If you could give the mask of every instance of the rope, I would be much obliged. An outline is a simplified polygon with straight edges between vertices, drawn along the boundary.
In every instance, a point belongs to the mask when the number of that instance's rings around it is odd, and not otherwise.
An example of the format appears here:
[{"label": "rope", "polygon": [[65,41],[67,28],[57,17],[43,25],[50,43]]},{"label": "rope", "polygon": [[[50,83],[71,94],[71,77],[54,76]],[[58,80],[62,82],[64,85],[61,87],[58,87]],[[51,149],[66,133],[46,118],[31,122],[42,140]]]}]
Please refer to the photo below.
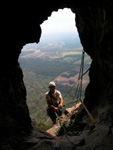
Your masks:
[{"label": "rope", "polygon": [[72,143],[71,141],[67,134],[66,130],[64,126],[64,122],[62,125],[62,122],[59,116],[58,117],[58,118],[60,125],[63,129],[64,130],[64,134],[67,140],[71,145],[72,146],[72,150],[75,150],[74,147],[73,141]]},{"label": "rope", "polygon": [[[77,82],[74,83],[74,84],[70,90],[68,91],[64,97],[64,99],[71,90],[72,90],[76,83],[78,82],[77,86],[76,93],[75,91],[76,95],[78,93],[77,99],[78,97],[78,99],[81,103],[83,107],[87,113],[90,119],[95,126],[97,130],[101,136],[108,147],[110,147],[110,144],[108,140],[103,133],[98,125],[96,121],[91,114],[83,102],[82,103],[81,97],[82,93],[81,95],[82,91],[82,87],[83,77],[89,70],[89,69],[84,73],[83,74],[84,66],[84,56],[85,52],[83,51],[82,55],[81,64],[80,68],[79,77],[77,81]],[[66,137],[69,142],[73,145],[73,144],[68,137],[65,129],[63,125],[64,132]],[[81,81],[79,82],[78,83],[79,80]],[[60,121],[60,118],[59,119]]]},{"label": "rope", "polygon": [[[77,94],[79,87],[79,83],[77,84],[77,83],[82,77],[83,79],[83,77],[90,69],[89,67],[83,74],[83,69],[82,70],[83,67],[84,63],[83,59],[84,61],[84,56],[85,52],[83,50],[82,54],[81,63],[79,75],[77,82],[76,80],[75,82],[69,90],[63,97],[64,100],[71,91],[73,89],[76,84],[78,85],[77,86],[75,94],[76,92]],[[81,74],[81,69],[82,71],[82,72]]]},{"label": "rope", "polygon": [[110,147],[110,145],[108,140],[103,133],[99,127],[96,121],[91,114],[83,102],[82,103],[81,96],[82,88],[83,76],[84,62],[84,50],[83,52],[81,62],[80,74],[81,78],[79,89],[78,95],[79,99],[79,100],[87,113],[92,122],[95,126],[97,130],[103,139],[106,144],[106,145]]},{"label": "rope", "polygon": [[[77,87],[76,94],[79,88],[80,93],[79,94],[80,98],[81,96],[82,86],[82,82],[80,82],[80,88],[79,86],[79,82],[78,82],[81,78],[81,81],[83,77],[89,70],[89,69],[85,72],[83,74],[84,62],[84,50],[82,54],[81,63],[80,70],[78,80],[75,82],[71,88],[66,94],[63,98],[64,99],[66,97],[76,84],[78,81]],[[60,117],[58,115],[57,119],[58,118],[60,125],[60,127],[61,125],[64,131],[64,134],[69,143],[72,145],[72,149],[74,150],[74,146],[73,142],[71,142],[66,132],[66,130],[64,126],[61,121]],[[74,103],[75,103],[75,102],[74,101]],[[64,107],[64,106],[63,105],[63,107]]]},{"label": "rope", "polygon": [[103,133],[98,125],[96,121],[91,114],[85,105],[80,98],[79,100],[87,113],[90,119],[95,126],[97,130],[103,139],[106,144],[106,145],[110,147],[110,144],[108,140]]},{"label": "rope", "polygon": [[65,136],[69,142],[72,146],[72,149],[74,150],[74,145],[72,141],[71,143],[71,141],[67,135],[65,127],[63,126]]},{"label": "rope", "polygon": [[85,53],[83,49],[81,61],[80,71],[79,74],[80,82],[78,82],[77,88],[75,93],[77,96],[77,92],[78,94],[77,100],[79,98],[81,98],[82,88],[82,84],[83,76],[84,62],[84,57]]}]

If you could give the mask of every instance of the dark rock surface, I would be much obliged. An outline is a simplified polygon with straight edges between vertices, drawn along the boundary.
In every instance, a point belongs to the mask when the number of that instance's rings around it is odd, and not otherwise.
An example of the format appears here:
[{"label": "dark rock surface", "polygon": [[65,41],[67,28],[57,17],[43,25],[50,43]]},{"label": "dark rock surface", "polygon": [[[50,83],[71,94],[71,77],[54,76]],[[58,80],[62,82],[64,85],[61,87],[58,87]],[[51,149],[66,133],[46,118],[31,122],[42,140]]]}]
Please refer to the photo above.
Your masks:
[{"label": "dark rock surface", "polygon": [[[18,149],[21,150],[20,143],[22,143],[33,131],[31,124],[31,120],[29,116],[29,112],[26,103],[26,89],[23,82],[23,74],[18,62],[18,58],[22,48],[25,44],[33,42],[39,42],[40,37],[41,33],[40,25],[47,17],[51,15],[52,11],[56,11],[60,8],[64,8],[67,7],[72,9],[72,11],[76,13],[76,23],[81,41],[85,51],[91,56],[92,62],[89,74],[90,78],[90,82],[86,90],[84,102],[88,108],[92,113],[95,117],[110,141],[113,140],[113,73],[113,41],[112,37],[113,33],[113,0],[97,0],[93,1],[85,0],[87,1],[75,0],[54,0],[49,0],[47,1],[30,1],[24,2],[10,1],[6,3],[2,2],[1,7],[2,7],[1,18],[1,45],[0,74],[0,148],[3,150],[14,150]],[[75,138],[75,140],[80,139],[82,140],[77,143],[82,143],[80,148],[73,147],[78,150],[81,148],[83,150],[87,149],[91,149],[92,144],[92,150],[96,150],[107,149],[102,143],[103,143],[100,139],[97,133],[93,131],[89,134],[84,131],[83,134]],[[45,140],[41,141],[37,141],[38,147],[33,148],[33,150],[37,150],[42,148],[43,150],[50,149],[60,150],[66,148],[71,150],[69,141],[66,147],[65,141],[61,136],[58,142],[60,143],[56,142],[56,146],[53,148],[52,144],[55,145],[55,139],[52,143],[52,139],[48,141],[45,136]],[[35,130],[37,135],[39,131]],[[64,140],[64,145],[62,141]],[[100,144],[98,141],[100,140]]]}]

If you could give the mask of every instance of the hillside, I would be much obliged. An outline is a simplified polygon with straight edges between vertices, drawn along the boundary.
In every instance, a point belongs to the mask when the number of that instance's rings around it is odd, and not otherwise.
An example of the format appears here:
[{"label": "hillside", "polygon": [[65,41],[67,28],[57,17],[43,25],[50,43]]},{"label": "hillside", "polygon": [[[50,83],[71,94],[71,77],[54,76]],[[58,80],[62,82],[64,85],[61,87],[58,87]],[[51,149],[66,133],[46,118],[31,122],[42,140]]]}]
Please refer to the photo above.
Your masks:
[{"label": "hillside", "polygon": [[[23,49],[23,51],[20,57],[20,64],[23,70],[24,76],[24,80],[27,90],[27,101],[29,108],[31,117],[35,117],[38,118],[37,122],[39,123],[43,121],[47,121],[48,117],[46,114],[46,107],[47,105],[45,99],[45,94],[48,90],[48,83],[53,80],[56,82],[57,88],[57,89],[61,91],[63,98],[65,95],[70,89],[77,80],[78,78],[78,74],[80,66],[81,60],[82,48],[80,44],[75,45],[73,43],[72,45],[73,41],[72,39],[70,44],[69,41],[63,40],[65,41],[57,41],[57,39],[55,43],[55,41],[47,41],[47,43],[42,43],[38,45],[36,44],[32,44],[26,45]],[[75,96],[76,85],[71,91],[65,98],[64,101],[64,105],[68,105],[68,107],[72,107],[73,103],[71,104],[75,98],[76,94]],[[84,71],[88,69],[90,65],[91,60],[90,59],[86,54],[85,56],[85,62]],[[82,95],[84,94],[84,90],[89,80],[87,75],[85,75],[83,81],[83,90]],[[79,46],[78,48],[76,47]]]},{"label": "hillside", "polygon": [[[24,5],[23,1],[2,1],[2,7],[4,11],[1,14],[1,22],[2,28],[1,37],[3,49],[1,49],[0,78],[0,150],[113,150],[113,41],[112,37],[113,33],[113,0],[109,0],[81,1],[50,0],[46,1],[27,1]],[[72,116],[69,120],[63,127],[64,130],[60,129],[59,137],[53,137],[40,129],[36,130],[32,125],[30,115],[33,111],[35,113],[39,112],[43,106],[44,111],[37,115],[39,117],[44,114],[45,109],[45,105],[40,106],[39,104],[32,103],[34,96],[29,106],[31,110],[29,115],[28,106],[26,102],[26,88],[23,81],[23,71],[18,62],[19,55],[23,46],[28,43],[39,42],[42,33],[41,31],[40,24],[49,18],[53,11],[56,11],[61,8],[70,8],[76,15],[74,20],[83,46],[86,53],[90,55],[92,59],[92,61],[89,72],[90,81],[85,92],[85,96],[84,103],[85,105],[91,113],[95,120],[92,120],[93,124],[84,110],[84,108],[80,113],[74,114]],[[30,67],[24,60],[22,66],[26,63],[26,66],[29,66],[29,69],[24,68],[24,72],[27,71],[31,73],[29,76],[34,81],[31,80],[29,89],[33,88],[29,96],[34,92],[40,90],[33,85],[37,84],[43,88],[42,96],[46,90],[45,91],[44,86],[47,88],[48,82],[51,74],[48,75],[49,72],[44,76],[45,71],[43,67],[48,62],[52,68],[53,60],[50,58],[45,60],[40,57],[40,61],[34,63],[35,67],[41,61],[42,66],[41,71],[37,69],[40,74],[38,74],[30,70],[35,70],[33,66]],[[63,71],[59,71],[59,75],[66,72],[65,75],[69,75],[70,68],[62,67]],[[78,48],[76,46],[70,47],[65,40],[62,40],[70,53],[71,48]],[[75,67],[80,63],[80,59],[71,63],[70,67],[74,66]],[[60,63],[65,59],[61,56],[57,66],[60,68],[60,65],[66,63]],[[39,107],[35,112],[30,107],[33,104],[35,108]],[[101,135],[96,128],[98,123],[101,130]],[[64,99],[65,103],[71,101],[71,100],[68,93],[69,99]],[[63,92],[65,85],[61,85],[64,87],[61,90],[63,96],[64,96]],[[47,80],[47,85],[41,83]],[[53,80],[57,78],[57,77],[54,73]],[[38,103],[42,101],[36,97]],[[41,51],[41,47],[36,49]],[[36,79],[32,78],[32,73]],[[35,94],[39,96],[40,92]],[[52,39],[48,44],[53,42]],[[69,63],[68,59],[65,61],[68,61],[67,66]],[[72,43],[72,40],[68,41]],[[51,39],[55,37],[52,36]],[[29,103],[29,98],[27,100]],[[37,57],[36,60],[39,60]],[[76,58],[75,54],[74,58]]]}]

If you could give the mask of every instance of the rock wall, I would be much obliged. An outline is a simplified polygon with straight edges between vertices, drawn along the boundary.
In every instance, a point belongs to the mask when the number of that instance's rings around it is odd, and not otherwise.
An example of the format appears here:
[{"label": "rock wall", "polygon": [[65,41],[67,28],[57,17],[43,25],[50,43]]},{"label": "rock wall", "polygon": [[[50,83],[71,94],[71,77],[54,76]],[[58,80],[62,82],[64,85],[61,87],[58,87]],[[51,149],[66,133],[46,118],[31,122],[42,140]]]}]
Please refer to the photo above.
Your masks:
[{"label": "rock wall", "polygon": [[112,86],[113,80],[113,64],[112,59],[113,61],[113,55],[112,40],[111,36],[113,33],[113,20],[112,22],[111,17],[113,14],[112,10],[113,4],[109,1],[104,2],[106,1],[101,2],[101,3],[94,7],[86,7],[78,9],[76,9],[76,20],[79,34],[85,51],[91,56],[92,60],[92,62],[89,75],[90,77],[90,83],[87,88],[85,102],[87,106],[91,109],[96,105],[103,105],[107,102],[108,103],[112,103],[113,105],[113,99],[112,101],[113,95],[113,84]]},{"label": "rock wall", "polygon": [[[105,105],[113,105],[113,54],[112,42],[113,26],[113,4],[112,0],[103,0],[91,2],[87,0],[84,2],[80,0],[70,0],[72,1],[64,0],[59,0],[55,1],[49,0],[47,1],[30,1],[26,3],[16,1],[12,3],[8,2],[4,4],[2,2],[1,25],[1,45],[0,74],[0,125],[1,149],[6,150],[13,149],[17,149],[17,147],[20,143],[30,132],[32,128],[28,108],[26,104],[26,90],[23,81],[23,74],[18,62],[18,58],[22,48],[25,44],[33,42],[39,42],[40,37],[41,33],[40,25],[47,17],[51,15],[52,11],[56,11],[60,8],[68,7],[73,9],[71,10],[76,13],[76,23],[81,41],[85,51],[91,56],[92,62],[89,75],[90,77],[90,83],[87,88],[84,101],[90,111],[101,108]],[[110,111],[106,110],[110,115],[109,121],[111,126],[113,126],[113,122],[111,121],[113,117],[113,112],[110,108]]]}]

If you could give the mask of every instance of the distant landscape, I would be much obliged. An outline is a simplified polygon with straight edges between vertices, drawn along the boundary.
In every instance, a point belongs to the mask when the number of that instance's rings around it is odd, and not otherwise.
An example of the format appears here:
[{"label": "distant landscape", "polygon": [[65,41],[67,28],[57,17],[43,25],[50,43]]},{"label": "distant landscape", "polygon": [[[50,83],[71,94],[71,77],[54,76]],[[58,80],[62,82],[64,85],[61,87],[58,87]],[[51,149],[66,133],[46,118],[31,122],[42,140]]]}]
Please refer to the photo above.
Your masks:
[{"label": "distant landscape", "polygon": [[[31,117],[33,117],[37,118],[37,123],[43,122],[47,122],[48,118],[46,114],[46,107],[47,105],[45,99],[45,94],[48,90],[48,85],[50,81],[55,81],[57,86],[57,89],[61,91],[63,98],[69,90],[77,80],[78,78],[78,73],[80,68],[82,51],[83,49],[80,43],[78,36],[76,36],[72,33],[69,34],[61,35],[59,35],[45,36],[40,42],[39,44],[34,43],[26,45],[27,46],[23,47],[22,52],[19,59],[20,65],[23,70],[24,77],[24,81],[26,86],[27,92],[27,102],[29,109]],[[66,107],[70,107],[74,104],[70,102],[72,102],[76,103],[75,96],[76,86],[75,86],[64,99],[64,103]],[[86,71],[90,66],[91,60],[87,54],[85,54],[85,62],[84,71]],[[88,75],[87,73],[84,77],[83,82],[83,88],[82,95],[84,95],[84,91],[89,81]]]}]

